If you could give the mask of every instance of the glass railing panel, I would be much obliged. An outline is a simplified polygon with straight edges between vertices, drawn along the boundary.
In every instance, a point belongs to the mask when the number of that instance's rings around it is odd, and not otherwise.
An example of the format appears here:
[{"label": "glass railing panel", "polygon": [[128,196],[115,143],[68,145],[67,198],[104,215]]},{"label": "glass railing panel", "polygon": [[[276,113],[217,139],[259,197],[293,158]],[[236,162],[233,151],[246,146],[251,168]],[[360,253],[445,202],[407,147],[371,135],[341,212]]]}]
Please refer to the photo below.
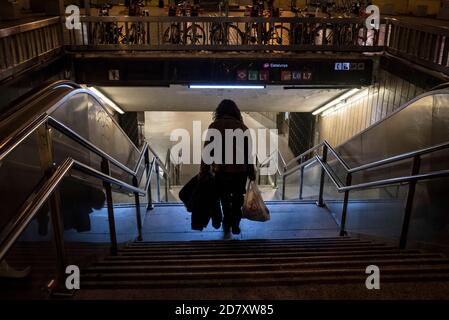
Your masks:
[{"label": "glass railing panel", "polygon": [[337,151],[348,164],[353,167],[412,151],[449,141],[449,130],[447,130],[449,121],[449,94],[445,94],[441,93],[424,97],[412,103],[395,114],[377,124],[351,139],[337,148]]},{"label": "glass railing panel", "polygon": [[54,160],[56,164],[59,164],[66,159],[70,157],[96,170],[101,171],[101,165],[102,159],[95,153],[90,151],[86,148],[82,146],[67,136],[61,133],[54,129],[52,132],[53,144]]},{"label": "glass railing panel", "polygon": [[[281,193],[284,188],[285,192],[284,199],[287,200],[298,200],[299,198],[299,187],[300,175],[300,171],[295,171],[284,179],[281,183],[279,188]],[[262,181],[267,178],[262,177]],[[281,185],[284,184],[286,185]]]},{"label": "glass railing panel", "polygon": [[39,133],[34,133],[25,140],[4,159],[0,163],[0,201],[1,205],[0,216],[0,231],[13,220],[18,211],[39,184],[45,174],[41,168],[41,162],[40,157],[43,157],[45,151],[44,144],[44,140],[39,138]]},{"label": "glass railing panel", "polygon": [[339,193],[337,188],[330,178],[326,174],[324,182],[323,195],[323,200],[326,206],[335,218],[339,224],[341,220],[341,214],[343,207],[344,193]]},{"label": "glass railing panel", "polygon": [[[448,210],[449,206],[448,202],[449,196],[449,178],[421,181],[417,183],[416,188],[410,225],[409,237],[409,241],[414,242],[428,243],[440,246],[448,246],[449,217]],[[422,155],[420,173],[428,173],[443,170],[447,170],[447,165],[449,162],[449,150],[447,149],[423,156]]]},{"label": "glass railing panel", "polygon": [[[134,241],[137,237],[138,232],[137,223],[136,212],[136,208],[134,200],[134,194],[131,195],[133,196],[129,198],[129,202],[114,206],[114,216],[116,228],[117,236],[117,241],[120,245],[130,241]],[[121,195],[121,194],[114,191],[112,193],[113,199]],[[103,208],[105,209],[107,214],[107,208]]]},{"label": "glass railing panel", "polygon": [[[60,211],[63,218],[64,230],[64,239],[69,263],[82,267],[88,263],[109,253],[111,242],[109,220],[105,188],[100,180],[85,175],[77,172],[69,177],[64,178],[58,189],[58,191],[61,201],[61,206]],[[114,219],[118,245],[135,239],[137,235],[136,218],[136,212],[134,201],[129,201],[126,203],[120,203],[114,202]],[[112,198],[115,199],[124,194],[112,191]]]},{"label": "glass railing panel", "polygon": [[[359,191],[351,191],[349,197],[346,225],[346,231],[350,232],[394,239],[398,239],[400,235],[403,221],[405,201],[407,195],[408,185],[396,186]],[[336,216],[339,222],[341,218],[341,211],[337,211]]]},{"label": "glass railing panel", "polygon": [[56,265],[57,267],[56,250],[53,241],[53,227],[50,213],[47,204],[42,209],[28,225],[8,252],[0,263],[0,273],[3,274],[6,268],[11,268],[15,271],[11,273],[18,278],[6,278],[4,275],[0,277],[0,295],[1,299],[34,299],[38,297],[45,299],[48,295],[49,287],[56,276]]},{"label": "glass railing panel", "polygon": [[409,245],[419,242],[422,244],[430,244],[435,246],[439,246],[447,248],[449,243],[449,220],[448,207],[449,191],[447,187],[449,183],[449,178],[434,180],[422,181],[417,184],[415,193],[414,202],[410,223],[410,227],[408,235],[408,241]]},{"label": "glass railing panel", "polygon": [[[319,195],[320,182],[321,174],[321,167],[318,162],[313,162],[304,168],[303,187],[302,195],[302,199],[307,200],[317,200]],[[299,190],[299,184],[295,187]]]},{"label": "glass railing panel", "polygon": [[85,93],[80,93],[75,95],[54,111],[51,116],[73,130],[77,133],[100,149],[132,170],[134,170],[139,157],[139,151],[132,143],[110,114],[91,96]]}]

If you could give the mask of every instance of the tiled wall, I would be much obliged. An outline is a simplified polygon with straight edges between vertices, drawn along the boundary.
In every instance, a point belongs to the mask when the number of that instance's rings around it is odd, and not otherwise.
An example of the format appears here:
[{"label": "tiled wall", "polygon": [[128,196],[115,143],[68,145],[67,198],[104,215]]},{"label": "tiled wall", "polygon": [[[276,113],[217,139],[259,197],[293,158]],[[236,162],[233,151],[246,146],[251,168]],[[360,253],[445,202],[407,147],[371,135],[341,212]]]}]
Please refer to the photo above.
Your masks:
[{"label": "tiled wall", "polygon": [[381,70],[378,76],[378,80],[376,84],[364,89],[363,97],[356,101],[347,104],[327,115],[319,118],[319,139],[328,141],[331,145],[336,146],[342,143],[371,125],[387,117],[405,103],[427,90],[384,70]]}]

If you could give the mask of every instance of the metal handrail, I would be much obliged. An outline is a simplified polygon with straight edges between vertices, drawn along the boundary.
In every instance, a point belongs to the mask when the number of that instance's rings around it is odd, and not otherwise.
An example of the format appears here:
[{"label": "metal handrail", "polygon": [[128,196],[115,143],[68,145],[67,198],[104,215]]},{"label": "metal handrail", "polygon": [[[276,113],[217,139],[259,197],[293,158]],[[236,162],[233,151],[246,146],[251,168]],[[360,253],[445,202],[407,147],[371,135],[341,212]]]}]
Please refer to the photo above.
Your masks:
[{"label": "metal handrail", "polygon": [[67,80],[59,80],[54,82],[48,83],[40,87],[36,90],[34,90],[22,97],[20,101],[15,107],[5,112],[1,116],[0,123],[5,120],[14,113],[19,110],[26,106],[28,106],[31,102],[35,102],[36,99],[42,99],[49,95],[53,90],[58,88],[65,87],[75,89],[81,88],[81,86],[71,81]]},{"label": "metal handrail", "polygon": [[39,29],[46,26],[57,24],[61,22],[61,18],[58,16],[54,17],[52,17],[35,21],[33,21],[13,26],[0,29],[0,39],[6,37],[7,37],[25,32],[34,30]]},{"label": "metal handrail", "polygon": [[[145,142],[135,165],[134,170],[129,168],[56,119],[49,115],[50,110],[55,110],[73,95],[81,92],[90,94],[87,90],[76,88],[71,92],[59,92],[52,99],[58,102],[37,115],[26,120],[20,128],[8,134],[0,143],[0,162],[4,159],[24,141],[40,128],[45,129],[45,138],[47,142],[43,148],[45,163],[42,168],[48,178],[43,186],[38,186],[33,194],[16,216],[0,233],[0,260],[46,201],[48,201],[54,227],[59,267],[58,273],[63,274],[65,265],[62,222],[59,211],[59,202],[56,197],[52,198],[53,192],[71,169],[75,169],[95,178],[99,179],[103,182],[106,195],[111,242],[111,253],[115,254],[117,250],[117,242],[111,185],[117,186],[119,190],[125,190],[134,194],[135,198],[138,240],[142,240],[142,223],[140,213],[140,196],[148,196],[148,209],[152,209],[151,180],[153,171],[159,172],[159,165],[166,172],[163,164],[149,145]],[[78,144],[102,158],[101,171],[68,157],[56,170],[53,166],[54,151],[52,147],[53,134],[51,128],[57,130]],[[111,175],[110,163],[131,176],[133,181],[131,185]],[[138,188],[143,174],[138,178],[139,170],[143,162],[147,171],[145,189]],[[45,87],[55,89],[69,84],[61,83]],[[160,183],[158,174],[157,188],[158,192],[158,198],[160,201]],[[149,154],[154,154],[150,165]],[[165,193],[168,202],[167,181]],[[9,118],[2,123],[9,124]],[[168,181],[169,175],[164,177]],[[53,173],[49,178],[48,173]],[[98,101],[103,108],[102,102]]]},{"label": "metal handrail", "polygon": [[[304,175],[304,168],[312,163],[317,162],[321,168],[321,174],[318,201],[316,205],[324,206],[323,194],[325,174],[329,177],[339,193],[344,193],[343,207],[342,210],[340,228],[340,235],[346,235],[346,219],[350,191],[373,189],[394,185],[408,184],[409,188],[408,192],[399,244],[400,248],[405,248],[407,242],[407,238],[416,185],[418,181],[449,177],[449,170],[443,170],[426,173],[420,173],[421,156],[449,148],[449,142],[444,143],[411,152],[405,153],[379,161],[374,162],[354,168],[346,168],[346,179],[345,183],[341,182],[339,178],[328,165],[327,158],[329,152],[333,153],[337,159],[341,158],[335,153],[329,150],[333,149],[328,147],[328,143],[324,142],[318,145],[323,147],[323,153],[321,157],[317,155],[307,161],[300,164],[296,167],[291,169],[282,176],[283,180],[282,199],[285,199],[285,187],[286,177],[301,168],[300,200],[302,197],[302,190]],[[361,171],[380,167],[387,164],[396,163],[408,159],[413,159],[411,174],[406,176],[384,179],[352,185],[352,174]],[[316,146],[310,150],[317,150]]]},{"label": "metal handrail", "polygon": [[[420,156],[434,152],[449,148],[449,142],[444,143],[440,144],[434,146],[413,151],[394,156],[384,159],[359,166],[358,167],[350,168],[346,163],[326,141],[323,142],[303,153],[304,156],[320,148],[326,145],[338,161],[342,164],[344,168],[347,173],[354,173],[379,167],[385,165],[393,163],[398,162],[412,158],[416,156]],[[283,176],[288,176],[292,174],[305,165],[310,164],[310,158],[307,163],[302,163],[297,166],[292,168],[284,173]],[[303,156],[299,156],[294,159],[297,160]],[[312,160],[316,160],[316,156],[315,158],[311,158]]]},{"label": "metal handrail", "polygon": [[49,199],[52,194],[72,169],[78,170],[92,177],[94,177],[108,183],[113,184],[120,188],[126,189],[127,191],[137,193],[143,196],[147,194],[147,189],[139,189],[113,177],[105,174],[99,171],[69,157],[61,163],[61,165],[56,168],[53,173],[38,190],[38,192],[33,196],[31,201],[27,201],[25,206],[19,211],[18,216],[19,218],[7,230],[2,232],[2,236],[0,239],[0,262],[4,256],[37,213]]}]

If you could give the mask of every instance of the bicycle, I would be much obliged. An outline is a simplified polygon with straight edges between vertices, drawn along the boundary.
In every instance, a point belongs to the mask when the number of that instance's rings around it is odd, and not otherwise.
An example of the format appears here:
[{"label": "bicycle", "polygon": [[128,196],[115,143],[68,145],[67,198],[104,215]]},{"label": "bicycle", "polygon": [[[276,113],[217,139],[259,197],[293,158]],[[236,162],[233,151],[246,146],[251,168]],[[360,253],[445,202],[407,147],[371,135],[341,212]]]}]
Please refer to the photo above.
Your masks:
[{"label": "bicycle", "polygon": [[[97,44],[119,44],[122,36],[123,38],[123,27],[118,27],[117,23],[111,22],[100,22],[97,24],[95,24],[92,32],[93,36],[93,41]],[[112,5],[107,3],[100,6],[99,16],[109,16],[109,11],[112,7]]]},{"label": "bicycle", "polygon": [[[376,41],[378,34],[377,30],[367,30],[364,24],[337,24],[324,23],[320,24],[312,25],[296,24],[292,32],[292,42],[296,44],[317,45],[342,46],[366,46],[373,45]],[[322,6],[322,12],[327,14],[327,18],[332,18],[331,12],[338,12],[342,7],[346,10],[342,17],[363,17],[364,10],[360,9],[360,1],[358,1],[349,5],[346,1],[337,8],[336,3],[330,2],[325,3],[326,7]],[[312,15],[305,15],[303,10],[292,8],[292,12],[294,12],[296,17],[300,15],[309,17]]]},{"label": "bicycle", "polygon": [[[141,21],[136,23],[132,23],[129,30],[127,37],[124,38],[122,42],[125,44],[144,44],[146,36],[145,25]],[[143,10],[144,5],[143,0],[130,0],[128,10],[129,11],[129,16],[138,16],[140,17],[149,16],[149,10]],[[149,38],[148,41],[149,43]]]},{"label": "bicycle", "polygon": [[[245,35],[245,42],[249,44],[256,44],[281,45],[288,45],[290,42],[290,30],[282,25],[272,25],[257,23],[252,23],[246,26]],[[273,7],[273,1],[268,2],[268,10],[265,10],[265,0],[253,0],[253,4],[250,8],[250,16],[255,17],[279,17],[280,15],[279,9]]]},{"label": "bicycle", "polygon": [[[183,25],[180,23],[172,23],[165,31],[163,35],[163,42],[170,44],[185,44],[204,45],[206,40],[204,29],[198,24],[194,23],[184,23]],[[198,16],[199,6],[196,2],[192,7],[186,0],[177,5],[171,4],[169,8],[169,16]]]},{"label": "bicycle", "polygon": [[[244,40],[244,35],[238,27],[234,25],[227,22],[222,23],[213,23],[211,27],[211,34],[210,39],[212,45],[239,45],[243,44]],[[222,9],[223,5],[225,7],[225,11],[224,16],[227,17],[229,16],[229,8],[227,0],[222,0],[219,4],[219,17],[223,16]]]}]

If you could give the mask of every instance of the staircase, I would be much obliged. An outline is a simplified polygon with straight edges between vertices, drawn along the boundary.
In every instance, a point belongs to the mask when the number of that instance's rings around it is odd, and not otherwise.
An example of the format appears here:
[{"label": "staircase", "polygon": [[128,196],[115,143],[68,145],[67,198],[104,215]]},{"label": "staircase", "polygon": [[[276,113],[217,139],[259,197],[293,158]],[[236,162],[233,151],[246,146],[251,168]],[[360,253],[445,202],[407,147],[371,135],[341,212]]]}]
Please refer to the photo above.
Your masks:
[{"label": "staircase", "polygon": [[[449,259],[440,254],[428,253],[413,249],[401,250],[387,244],[347,237],[278,240],[200,241],[178,242],[136,242],[128,244],[119,251],[117,256],[109,256],[82,271],[81,281],[82,287],[74,298],[104,298],[195,299],[215,299],[338,298],[430,298],[446,297],[449,292]],[[376,265],[380,268],[381,280],[381,290],[367,290],[364,283],[369,275],[365,273],[367,265]]]}]

